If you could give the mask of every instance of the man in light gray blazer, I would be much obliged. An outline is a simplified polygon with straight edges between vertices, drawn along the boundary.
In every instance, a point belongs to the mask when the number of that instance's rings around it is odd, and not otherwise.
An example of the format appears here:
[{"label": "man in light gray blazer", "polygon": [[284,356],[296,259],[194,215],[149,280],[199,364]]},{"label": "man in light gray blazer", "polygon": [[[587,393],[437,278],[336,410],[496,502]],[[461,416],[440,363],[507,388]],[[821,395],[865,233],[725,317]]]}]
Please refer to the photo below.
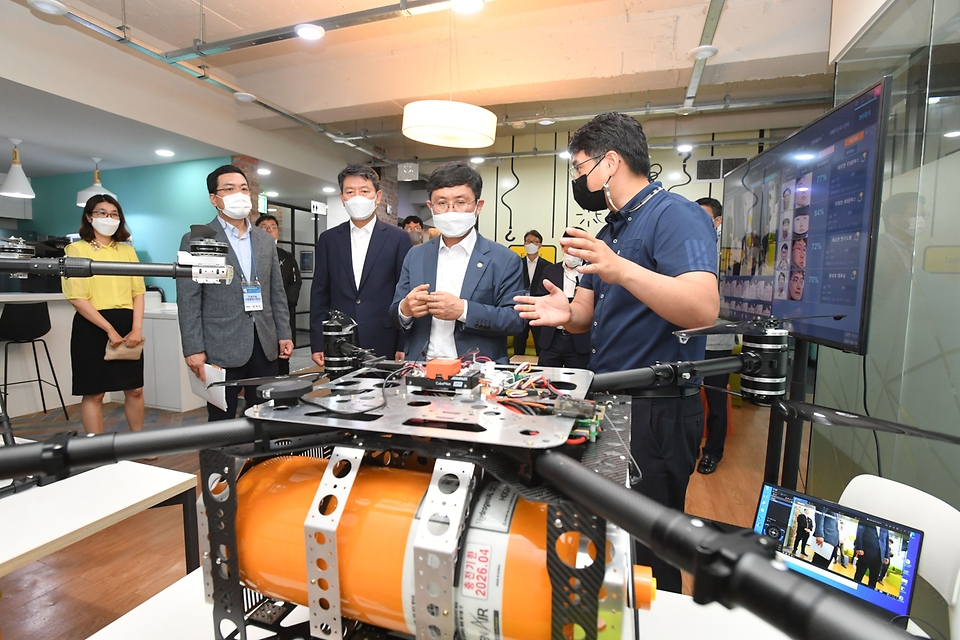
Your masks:
[{"label": "man in light gray blazer", "polygon": [[[233,380],[278,374],[278,358],[290,358],[293,348],[287,305],[275,243],[270,235],[251,224],[247,217],[252,207],[246,177],[238,166],[224,165],[207,176],[209,198],[219,215],[207,225],[216,233],[216,239],[229,245],[227,261],[234,268],[234,280],[229,284],[201,285],[189,279],[177,279],[178,312],[183,352],[187,365],[201,380],[205,380],[204,364],[212,364],[226,369],[226,380]],[[226,389],[227,411],[207,404],[209,422],[235,418],[238,404],[239,386]],[[247,406],[262,402],[256,395],[256,386],[243,387]],[[189,251],[189,233],[181,241],[180,250]]]}]

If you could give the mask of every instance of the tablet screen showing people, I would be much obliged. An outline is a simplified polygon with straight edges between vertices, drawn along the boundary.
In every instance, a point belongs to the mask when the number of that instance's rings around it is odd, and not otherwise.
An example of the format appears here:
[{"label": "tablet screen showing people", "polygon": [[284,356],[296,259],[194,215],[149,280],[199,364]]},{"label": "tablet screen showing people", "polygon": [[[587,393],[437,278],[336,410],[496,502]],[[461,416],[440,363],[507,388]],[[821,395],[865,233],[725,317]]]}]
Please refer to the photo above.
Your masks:
[{"label": "tablet screen showing people", "polygon": [[794,335],[849,351],[861,352],[865,341],[865,304],[876,220],[878,177],[886,99],[883,82],[862,93],[780,143],[757,156],[725,176],[720,268],[721,317],[730,321],[773,316],[781,319],[823,317],[795,322],[789,327]]},{"label": "tablet screen showing people", "polygon": [[879,607],[895,616],[909,613],[923,536],[921,531],[802,494],[764,483],[753,530],[777,541],[778,554],[790,568]]}]

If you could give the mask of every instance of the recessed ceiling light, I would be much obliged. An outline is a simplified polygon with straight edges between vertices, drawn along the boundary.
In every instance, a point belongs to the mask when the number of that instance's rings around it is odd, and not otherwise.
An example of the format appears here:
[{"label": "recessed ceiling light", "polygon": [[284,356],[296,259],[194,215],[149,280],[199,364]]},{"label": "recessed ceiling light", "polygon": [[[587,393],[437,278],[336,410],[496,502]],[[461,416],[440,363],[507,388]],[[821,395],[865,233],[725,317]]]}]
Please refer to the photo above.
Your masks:
[{"label": "recessed ceiling light", "polygon": [[51,15],[57,15],[61,16],[66,15],[69,11],[65,5],[57,0],[27,0],[28,5],[40,12]]},{"label": "recessed ceiling light", "polygon": [[561,151],[558,155],[559,158],[565,160],[569,160],[571,157],[571,153],[567,150],[563,150],[565,151]]},{"label": "recessed ceiling light", "polygon": [[930,97],[928,100],[928,104],[932,105],[937,104],[940,102],[941,98],[939,97]]},{"label": "recessed ceiling light", "polygon": [[314,24],[307,23],[298,25],[294,28],[294,30],[297,36],[305,40],[314,41],[321,39],[325,34],[325,30],[321,26]]},{"label": "recessed ceiling light", "polygon": [[155,152],[158,156],[165,157],[172,157],[176,154],[173,151],[165,149],[159,149]]},{"label": "recessed ceiling light", "polygon": [[274,191],[266,191],[268,192],[264,192],[264,195],[268,197],[276,197],[280,194],[279,193]]},{"label": "recessed ceiling light", "polygon": [[324,193],[331,194],[336,193],[336,188],[327,186],[329,187],[323,187],[322,190]]},{"label": "recessed ceiling light", "polygon": [[669,174],[668,178],[673,181],[678,180],[681,178],[681,174],[678,172],[673,172]]},{"label": "recessed ceiling light", "polygon": [[680,153],[685,153],[692,152],[693,148],[692,144],[681,144],[676,147],[676,150]]},{"label": "recessed ceiling light", "polygon": [[960,137],[960,130],[956,131],[953,131],[945,133],[943,137],[952,138]]},{"label": "recessed ceiling light", "polygon": [[795,159],[799,161],[806,161],[814,159],[814,154],[810,153],[802,153],[795,155]]},{"label": "recessed ceiling light", "polygon": [[554,119],[548,118],[543,118],[539,120],[538,119],[538,124],[545,126],[553,125],[556,121]]},{"label": "recessed ceiling light", "polygon": [[236,100],[241,102],[250,103],[256,101],[257,97],[253,94],[248,92],[238,91],[233,94]]},{"label": "recessed ceiling light", "polygon": [[469,13],[474,13],[481,10],[484,6],[484,0],[450,0],[450,7],[454,12],[466,14]]},{"label": "recessed ceiling light", "polygon": [[483,164],[485,160],[485,158],[481,157],[474,157],[470,159],[470,162],[474,164]]},{"label": "recessed ceiling light", "polygon": [[270,169],[266,168],[258,168],[257,173],[260,175],[269,175],[272,173]]}]

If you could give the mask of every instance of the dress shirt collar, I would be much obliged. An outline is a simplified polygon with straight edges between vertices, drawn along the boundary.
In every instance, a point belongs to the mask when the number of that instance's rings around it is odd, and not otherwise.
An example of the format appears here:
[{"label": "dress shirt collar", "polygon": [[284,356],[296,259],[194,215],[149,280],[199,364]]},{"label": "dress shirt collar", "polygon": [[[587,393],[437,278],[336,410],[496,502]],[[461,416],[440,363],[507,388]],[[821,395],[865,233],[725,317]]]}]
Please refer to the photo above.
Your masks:
[{"label": "dress shirt collar", "polygon": [[351,236],[358,234],[363,234],[372,235],[373,228],[375,225],[375,220],[370,220],[367,224],[362,227],[356,225],[353,219],[349,219],[349,225]]},{"label": "dress shirt collar", "polygon": [[442,237],[440,238],[439,247],[440,254],[443,255],[445,248],[447,251],[451,251],[460,246],[466,253],[468,257],[473,253],[477,240],[477,234],[476,229],[471,229],[468,235],[463,238],[460,242],[451,247],[447,247]]},{"label": "dress shirt collar", "polygon": [[232,235],[236,238],[244,238],[250,231],[250,223],[244,218],[245,229],[241,232],[238,228],[224,220],[223,217],[218,215],[217,219],[228,236]]}]

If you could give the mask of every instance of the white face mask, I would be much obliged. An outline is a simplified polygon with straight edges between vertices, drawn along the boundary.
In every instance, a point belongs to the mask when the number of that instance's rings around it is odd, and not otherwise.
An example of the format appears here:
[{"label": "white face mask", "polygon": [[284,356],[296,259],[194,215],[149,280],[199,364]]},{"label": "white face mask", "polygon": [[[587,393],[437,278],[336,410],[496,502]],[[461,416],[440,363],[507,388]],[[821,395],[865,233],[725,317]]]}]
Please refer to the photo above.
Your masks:
[{"label": "white face mask", "polygon": [[106,218],[99,218],[93,217],[91,223],[94,229],[103,236],[112,237],[114,233],[118,230],[120,223],[120,219]]},{"label": "white face mask", "polygon": [[909,219],[908,224],[907,233],[913,237],[921,236],[925,230],[925,219],[920,216]]},{"label": "white face mask", "polygon": [[360,195],[345,201],[343,204],[349,216],[354,220],[364,220],[370,217],[376,210],[377,204],[375,199],[370,199]]},{"label": "white face mask", "polygon": [[477,218],[476,210],[473,212],[461,212],[453,211],[441,214],[434,213],[433,220],[436,227],[444,238],[459,238],[464,236],[475,226]]},{"label": "white face mask", "polygon": [[529,255],[533,255],[539,253],[539,247],[535,244],[531,243],[524,245],[526,253]]},{"label": "white face mask", "polygon": [[238,192],[222,197],[224,206],[221,212],[232,219],[239,220],[247,217],[252,209],[252,203],[249,195],[241,192]]},{"label": "white face mask", "polygon": [[567,268],[573,269],[580,266],[582,264],[582,260],[575,256],[568,254],[564,254],[563,263]]}]

